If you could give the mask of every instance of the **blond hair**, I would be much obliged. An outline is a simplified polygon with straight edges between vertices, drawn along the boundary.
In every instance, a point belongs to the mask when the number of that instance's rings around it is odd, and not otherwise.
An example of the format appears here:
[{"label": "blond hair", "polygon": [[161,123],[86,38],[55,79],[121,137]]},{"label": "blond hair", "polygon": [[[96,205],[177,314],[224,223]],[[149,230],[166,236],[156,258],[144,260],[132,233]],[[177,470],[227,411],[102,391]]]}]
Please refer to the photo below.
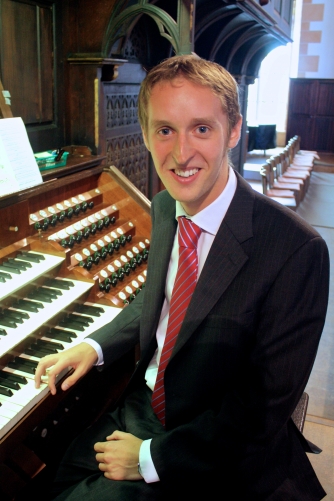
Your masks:
[{"label": "blond hair", "polygon": [[151,70],[142,82],[139,94],[138,103],[138,116],[141,127],[146,133],[148,126],[148,104],[153,87],[158,83],[163,82],[169,82],[181,76],[194,83],[200,85],[210,88],[215,96],[220,99],[223,111],[227,115],[228,121],[228,136],[237,124],[241,116],[240,111],[238,87],[237,83],[233,77],[228,71],[218,64],[201,58],[196,55],[187,55],[175,56],[165,60]]}]

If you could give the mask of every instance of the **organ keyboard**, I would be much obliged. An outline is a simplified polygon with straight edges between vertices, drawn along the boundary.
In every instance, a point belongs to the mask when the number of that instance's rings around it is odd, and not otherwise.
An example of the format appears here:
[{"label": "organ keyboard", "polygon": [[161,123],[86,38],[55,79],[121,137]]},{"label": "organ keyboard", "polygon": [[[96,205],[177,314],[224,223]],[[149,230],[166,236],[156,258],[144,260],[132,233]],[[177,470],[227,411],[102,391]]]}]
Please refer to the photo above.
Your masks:
[{"label": "organ keyboard", "polygon": [[[150,242],[150,203],[116,168],[106,168],[101,165],[102,158],[97,158],[95,165],[80,169],[80,163],[67,175],[62,171],[61,176],[18,194],[0,198],[0,408],[0,465],[12,460],[14,451],[46,420],[56,412],[65,395],[60,389],[55,397],[51,396],[46,383],[35,389],[34,372],[40,358],[73,345],[109,322],[140,293],[145,284]],[[106,389],[111,386],[109,403],[124,385],[135,362],[135,355],[131,353],[125,363],[125,373],[114,375],[114,384],[110,382],[110,374],[106,374]],[[57,376],[58,385],[70,368]],[[86,378],[95,377],[88,374],[81,384],[84,388]],[[93,398],[83,391],[84,398]]]}]

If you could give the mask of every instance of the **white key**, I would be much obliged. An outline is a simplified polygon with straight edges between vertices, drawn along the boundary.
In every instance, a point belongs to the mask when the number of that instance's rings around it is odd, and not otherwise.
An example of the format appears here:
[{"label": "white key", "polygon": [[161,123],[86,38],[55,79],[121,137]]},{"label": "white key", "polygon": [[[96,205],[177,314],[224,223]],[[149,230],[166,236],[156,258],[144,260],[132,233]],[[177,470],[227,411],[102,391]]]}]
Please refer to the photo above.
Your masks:
[{"label": "white key", "polygon": [[[17,371],[6,367],[1,370],[12,373],[26,376],[28,383],[25,385],[21,385],[21,390],[12,390],[14,394],[10,397],[6,397],[1,394],[0,400],[3,405],[0,408],[0,439],[14,426],[46,395],[49,393],[49,389],[46,383],[42,383],[39,389],[35,389],[34,376],[29,374],[24,373],[21,371]],[[65,375],[68,370],[66,370],[57,376],[56,381],[58,381]],[[12,410],[16,408],[16,412]]]},{"label": "white key", "polygon": [[12,390],[13,395],[9,397],[4,395],[0,395],[0,402],[8,402],[23,407],[27,405],[33,398],[41,393],[47,387],[47,383],[42,383],[41,387],[38,389],[35,388],[34,380],[29,378],[28,383],[24,385],[19,384],[20,388],[19,390]]},{"label": "white key", "polygon": [[[0,409],[0,416],[8,418],[12,420],[17,414],[18,411],[14,410],[11,408],[7,406],[1,406]],[[18,407],[17,405],[16,407]],[[19,409],[20,411],[20,408]]]},{"label": "white key", "polygon": [[0,416],[0,434],[2,430],[6,425],[7,425],[10,420],[10,418],[6,418],[2,416]]}]

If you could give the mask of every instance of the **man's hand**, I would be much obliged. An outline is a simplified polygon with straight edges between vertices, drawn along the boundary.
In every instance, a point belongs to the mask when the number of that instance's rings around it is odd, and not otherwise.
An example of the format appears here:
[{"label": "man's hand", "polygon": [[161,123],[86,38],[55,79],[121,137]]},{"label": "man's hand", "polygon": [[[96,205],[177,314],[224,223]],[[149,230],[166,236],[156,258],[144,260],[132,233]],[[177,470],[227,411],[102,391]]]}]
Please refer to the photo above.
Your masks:
[{"label": "man's hand", "polygon": [[42,380],[48,383],[52,395],[56,395],[56,385],[55,387],[56,376],[62,372],[65,368],[73,368],[74,372],[63,382],[61,388],[65,391],[75,384],[79,379],[87,373],[97,360],[98,357],[96,351],[87,343],[81,343],[76,346],[54,355],[47,355],[41,359],[36,369],[35,376],[35,387],[39,388]]},{"label": "man's hand", "polygon": [[142,476],[138,472],[139,452],[142,440],[129,433],[122,432],[117,430],[106,438],[107,442],[99,442],[94,445],[94,448],[97,453],[96,458],[99,464],[99,469],[103,472],[106,478],[116,480],[141,480]]}]

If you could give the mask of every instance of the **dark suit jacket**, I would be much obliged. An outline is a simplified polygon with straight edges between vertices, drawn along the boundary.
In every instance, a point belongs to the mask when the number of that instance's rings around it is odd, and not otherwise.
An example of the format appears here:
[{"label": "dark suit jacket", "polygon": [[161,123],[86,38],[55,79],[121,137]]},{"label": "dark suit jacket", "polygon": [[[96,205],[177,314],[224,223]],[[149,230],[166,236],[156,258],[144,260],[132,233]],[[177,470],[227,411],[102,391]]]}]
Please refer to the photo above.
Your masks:
[{"label": "dark suit jacket", "polygon": [[[250,501],[255,500],[286,501],[290,500],[313,501],[322,499],[324,493],[305,454],[306,442],[293,423],[290,417],[300,398],[310,375],[324,323],[328,299],[329,261],[326,244],[315,230],[290,210],[257,193],[239,175],[236,193],[218,232],[200,276],[165,374],[166,414],[166,433],[152,440],[151,452],[161,483],[173,492],[175,485],[183,486],[186,500],[204,490],[207,500],[219,489],[218,499]],[[122,311],[111,324],[92,336],[101,344],[106,365],[110,363],[140,341],[141,357],[127,391],[131,390],[143,377],[147,366],[156,348],[155,335],[164,298],[165,281],[176,228],[175,202],[167,192],[160,192],[152,202],[152,233],[146,287],[129,306]]]}]

